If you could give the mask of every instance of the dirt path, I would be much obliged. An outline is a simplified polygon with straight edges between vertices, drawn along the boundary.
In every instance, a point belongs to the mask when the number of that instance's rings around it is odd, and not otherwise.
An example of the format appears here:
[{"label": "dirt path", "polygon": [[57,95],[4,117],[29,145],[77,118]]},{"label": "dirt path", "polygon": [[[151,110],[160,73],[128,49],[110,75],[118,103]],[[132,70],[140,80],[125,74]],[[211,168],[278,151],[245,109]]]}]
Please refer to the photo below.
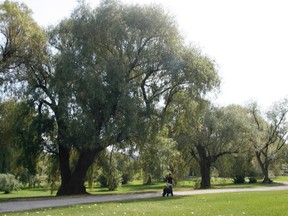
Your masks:
[{"label": "dirt path", "polygon": [[[30,210],[33,209],[48,208],[52,207],[67,206],[78,204],[89,203],[95,203],[111,201],[117,201],[133,199],[138,199],[158,197],[162,195],[160,193],[147,193],[133,194],[111,195],[94,195],[74,197],[55,197],[50,199],[28,200],[0,202],[0,213],[9,212]],[[180,191],[175,191],[174,196],[192,195],[201,194],[225,193],[234,192],[259,191],[285,190],[288,190],[288,182],[280,186],[267,187],[251,188],[244,188],[222,189],[212,189],[202,190]]]}]

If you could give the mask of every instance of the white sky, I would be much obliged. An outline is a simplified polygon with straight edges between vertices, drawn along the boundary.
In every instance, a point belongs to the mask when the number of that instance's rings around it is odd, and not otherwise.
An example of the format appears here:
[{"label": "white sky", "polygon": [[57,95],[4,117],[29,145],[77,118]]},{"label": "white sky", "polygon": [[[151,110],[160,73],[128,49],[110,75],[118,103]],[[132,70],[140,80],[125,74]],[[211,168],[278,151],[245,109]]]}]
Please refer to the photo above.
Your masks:
[{"label": "white sky", "polygon": [[[288,1],[284,0],[127,0],[124,2],[135,3],[160,3],[168,10],[175,15],[180,29],[187,40],[201,48],[203,52],[213,58],[219,66],[219,73],[222,79],[221,92],[215,102],[225,105],[234,103],[243,105],[250,100],[255,100],[264,108],[271,105],[274,102],[287,96],[288,92],[286,88],[286,84],[288,76],[288,18]],[[27,4],[34,14],[34,19],[42,26],[46,26],[50,24],[55,24],[64,17],[69,15],[70,13],[77,4],[77,0],[18,0]],[[89,0],[87,1],[96,4],[100,0]]]}]

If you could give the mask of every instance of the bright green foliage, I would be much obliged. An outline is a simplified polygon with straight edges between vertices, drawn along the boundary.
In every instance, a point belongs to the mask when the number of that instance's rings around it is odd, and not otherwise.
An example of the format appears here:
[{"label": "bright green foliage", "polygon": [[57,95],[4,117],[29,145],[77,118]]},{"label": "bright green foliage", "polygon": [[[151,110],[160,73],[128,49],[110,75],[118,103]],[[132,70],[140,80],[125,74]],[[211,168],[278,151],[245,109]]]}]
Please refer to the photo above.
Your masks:
[{"label": "bright green foliage", "polygon": [[[107,186],[110,191],[116,190],[121,184],[122,180],[122,176],[121,172],[117,169],[117,159],[113,157],[113,152],[114,154],[113,148],[110,153],[107,151],[102,151],[100,155],[100,156],[97,157],[97,161],[99,165],[100,167],[101,165],[103,175],[102,176],[102,186],[105,187]],[[103,182],[106,181],[105,183]]]},{"label": "bright green foliage", "polygon": [[5,173],[12,172],[13,168],[15,168],[15,166],[13,166],[13,161],[16,161],[17,155],[15,151],[16,150],[14,145],[15,141],[15,136],[16,136],[14,128],[13,130],[13,125],[15,121],[14,115],[15,115],[16,102],[14,101],[8,101],[4,103],[0,103],[0,150],[1,148],[0,155],[0,173]]},{"label": "bright green foliage", "polygon": [[15,147],[19,149],[21,152],[17,159],[17,164],[21,165],[27,169],[30,175],[36,175],[36,168],[39,156],[43,151],[45,142],[41,135],[53,128],[53,123],[42,116],[38,116],[34,109],[34,104],[30,102],[24,102],[18,103],[15,112],[15,118],[18,120],[14,122],[14,128],[16,136],[15,139]]},{"label": "bright green foliage", "polygon": [[[14,62],[21,62],[23,86],[29,88],[29,97],[37,101],[39,115],[51,115],[51,119],[55,121],[56,129],[49,133],[44,133],[47,138],[49,150],[59,156],[62,183],[59,191],[61,195],[85,193],[84,180],[88,169],[97,154],[109,146],[114,145],[124,146],[128,143],[135,143],[151,131],[156,132],[160,129],[163,118],[167,109],[180,92],[192,101],[200,98],[219,85],[219,81],[214,62],[204,55],[198,50],[185,44],[172,17],[160,7],[153,5],[149,6],[127,5],[108,0],[100,3],[99,7],[93,10],[82,2],[69,17],[50,29],[48,34],[50,49],[48,53],[46,46],[46,38],[32,20],[28,9],[23,5],[16,4],[6,1],[2,6],[3,17],[1,21],[5,27],[12,31],[14,35],[5,35],[8,41],[14,38],[17,43],[9,45],[7,49],[11,47],[21,54],[19,58],[11,51],[11,58],[6,57],[6,49],[3,45],[1,71],[10,66],[21,66]],[[73,170],[70,166],[70,152],[78,150],[78,161]],[[12,14],[15,18],[11,20],[5,19],[6,14]],[[20,30],[20,38],[15,31],[15,27]],[[17,75],[17,70],[11,70],[12,75]],[[26,58],[33,54],[32,58]]]},{"label": "bright green foliage", "polygon": [[[0,74],[4,75],[0,81],[8,81],[12,82],[34,79],[32,74],[38,76],[40,73],[39,62],[44,60],[44,56],[46,52],[46,44],[47,38],[44,32],[31,17],[32,12],[26,5],[15,2],[10,2],[9,0],[5,0],[0,6],[0,35],[1,39],[0,44]],[[25,70],[24,65],[29,69],[29,73]]]},{"label": "bright green foliage", "polygon": [[75,119],[71,124],[71,134],[76,145],[85,146],[110,145],[125,139],[135,133],[135,128],[139,122],[145,120],[143,114],[151,115],[169,104],[178,92],[185,91],[187,96],[196,97],[217,85],[218,81],[213,62],[203,56],[195,49],[184,46],[173,20],[159,7],[124,6],[111,1],[104,1],[95,11],[91,11],[85,5],[81,5],[72,15],[70,19],[64,21],[54,29],[50,40],[52,45],[58,48],[59,54],[57,61],[55,79],[55,90],[62,100],[58,102],[59,111],[68,105],[69,110],[63,110],[62,115]]},{"label": "bright green foliage", "polygon": [[113,160],[115,160],[117,170],[121,173],[122,185],[124,185],[128,183],[129,182],[133,181],[136,175],[140,168],[138,164],[138,162],[135,158],[135,154],[134,156],[133,153],[129,152],[126,151],[126,152],[120,150],[115,149],[113,152]]},{"label": "bright green foliage", "polygon": [[12,191],[16,191],[20,190],[20,189],[22,185],[16,178],[15,180],[15,176],[11,174],[0,174],[0,191],[4,191],[5,194],[11,193]]},{"label": "bright green foliage", "polygon": [[253,163],[255,160],[255,154],[253,150],[246,147],[250,145],[248,145],[242,147],[239,153],[231,155],[227,155],[220,158],[216,161],[215,166],[216,167],[220,177],[228,177],[233,178],[241,176],[243,178],[248,177],[246,176],[253,177],[259,176],[259,172],[257,172],[257,168],[258,168],[257,164]]},{"label": "bright green foliage", "polygon": [[279,160],[280,156],[280,150],[287,144],[288,132],[288,123],[287,119],[288,107],[288,99],[284,99],[280,101],[275,103],[267,112],[263,114],[256,103],[251,103],[249,106],[251,116],[250,123],[251,131],[250,140],[256,155],[257,160],[260,166],[264,178],[263,182],[268,183],[272,181],[269,177],[269,169],[272,164]]},{"label": "bright green foliage", "polygon": [[174,182],[176,184],[178,178],[183,176],[183,172],[184,162],[177,148],[176,143],[173,139],[168,137],[168,129],[164,126],[161,131],[149,142],[148,141],[140,146],[139,154],[139,159],[143,173],[145,183],[149,183],[146,179],[150,180],[150,178],[155,179],[161,180],[170,173],[172,173]]},{"label": "bright green foliage", "polygon": [[216,162],[221,157],[225,155],[239,153],[241,149],[245,149],[245,144],[247,140],[246,134],[248,129],[245,124],[245,117],[247,113],[245,110],[237,106],[220,107],[213,107],[206,102],[198,103],[187,101],[174,109],[178,110],[174,116],[175,121],[174,125],[176,134],[175,138],[177,141],[180,149],[182,149],[183,153],[190,154],[190,156],[196,160],[199,165],[202,179],[201,184],[201,188],[210,188],[211,186],[210,180],[211,176],[211,170],[212,164]]},{"label": "bright green foliage", "polygon": [[41,123],[39,118],[40,117],[36,118],[36,112],[34,111],[33,104],[32,105],[27,102],[22,102],[20,103],[13,100],[9,100],[0,104],[0,120],[1,124],[0,141],[1,152],[0,155],[0,173],[12,173],[16,175],[21,171],[16,168],[23,168],[27,171],[29,175],[36,175],[36,168],[37,160],[39,155],[42,151],[43,147],[43,140],[41,136],[41,132],[45,131],[44,128],[47,128],[49,124],[43,121]]},{"label": "bright green foliage", "polygon": [[[51,33],[50,42],[57,50],[59,55],[56,56],[55,80],[53,87],[57,100],[50,98],[53,111],[55,112],[62,143],[57,145],[68,147],[74,146],[84,153],[89,148],[93,148],[95,152],[100,151],[110,145],[123,143],[129,140],[134,140],[138,142],[139,138],[145,137],[149,131],[158,132],[161,117],[179,92],[184,92],[190,99],[195,99],[218,85],[218,79],[213,62],[193,48],[185,46],[173,20],[161,8],[154,6],[128,6],[119,4],[113,1],[103,1],[99,7],[92,11],[85,5],[81,5],[74,12],[70,18],[60,23]],[[64,127],[61,125],[63,120]]]}]

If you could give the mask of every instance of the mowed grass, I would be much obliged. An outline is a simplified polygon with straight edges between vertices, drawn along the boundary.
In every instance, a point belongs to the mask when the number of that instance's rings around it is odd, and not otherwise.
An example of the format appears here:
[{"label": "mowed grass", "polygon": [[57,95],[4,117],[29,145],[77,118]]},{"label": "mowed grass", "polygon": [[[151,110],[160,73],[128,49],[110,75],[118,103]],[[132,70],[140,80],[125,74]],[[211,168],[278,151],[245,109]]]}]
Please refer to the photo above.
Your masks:
[{"label": "mowed grass", "polygon": [[282,216],[287,215],[288,191],[268,191],[266,192],[246,192],[197,195],[185,196],[163,197],[147,199],[143,199],[123,201],[100,203],[77,205],[66,207],[43,209],[22,212],[10,213],[4,213],[3,215],[9,216],[22,215],[36,215],[57,216],[61,215],[76,216],[95,216],[112,215],[135,216],[151,215],[155,216],[159,215],[172,216],[190,215],[219,216],[236,216],[245,215],[256,216],[260,215],[275,216]]},{"label": "mowed grass", "polygon": [[[156,181],[151,185],[144,185],[142,181],[134,181],[127,184],[128,185],[123,185],[114,191],[110,191],[106,188],[102,188],[96,185],[91,189],[87,188],[87,192],[88,192],[94,195],[101,194],[99,195],[108,194],[126,194],[133,193],[154,192],[158,192],[162,190],[165,185],[164,181]],[[50,198],[55,196],[56,190],[53,191],[52,196],[50,190],[46,188],[38,188],[30,189],[26,188],[19,191],[14,191],[10,194],[5,194],[0,191],[0,202],[16,199],[45,197]],[[276,186],[280,183],[266,184],[266,185],[261,183],[251,184],[247,183],[243,184],[234,184],[231,178],[212,178],[211,180],[212,188],[252,188],[250,187]],[[174,187],[174,191],[193,190],[196,184],[200,182],[200,178],[185,178],[178,182],[177,186]],[[273,180],[278,181],[288,182],[288,177],[286,176],[284,177],[278,177]]]},{"label": "mowed grass", "polygon": [[[225,215],[287,215],[288,208],[286,204],[288,200],[288,191],[272,191],[270,192],[252,192],[212,194],[206,195],[179,196],[151,199],[143,199],[118,202],[97,203],[93,204],[78,205],[67,207],[43,209],[22,212],[10,213],[2,213],[1,215],[53,215],[126,215],[218,215],[216,216]],[[106,189],[95,187],[87,192],[94,194],[123,194],[161,191],[165,183],[163,182],[156,182],[152,185],[145,185],[140,181],[135,181],[117,189],[117,191],[110,192]],[[50,191],[43,189],[32,189],[28,190],[23,190],[9,194],[0,194],[0,201],[6,201],[12,199],[19,199],[30,197],[51,197]],[[277,183],[266,185],[260,183],[254,184],[243,184],[237,185],[233,184],[231,179],[225,179],[217,178],[212,180],[212,188],[231,188],[240,187],[242,188],[253,187],[274,186],[279,185]],[[179,182],[175,190],[193,190],[194,186],[200,178],[188,178]],[[273,180],[278,181],[288,182],[288,177],[278,177]]]},{"label": "mowed grass", "polygon": [[[91,189],[87,188],[87,192],[94,195],[113,194],[125,194],[134,193],[153,192],[157,192],[161,191],[164,187],[166,183],[163,181],[154,181],[152,185],[146,185],[142,183],[144,182],[140,180],[136,180],[125,185],[120,186],[114,191],[109,191],[108,188],[102,188],[98,185],[96,185]],[[52,196],[50,190],[46,188],[37,188],[33,189],[25,188],[18,191],[14,191],[9,194],[5,194],[0,191],[0,201],[6,201],[10,199],[15,199],[39,197],[54,197],[56,193],[56,190],[53,191]],[[187,179],[180,182],[175,188],[175,190],[190,190],[194,188],[195,182],[199,180],[199,178]]]}]

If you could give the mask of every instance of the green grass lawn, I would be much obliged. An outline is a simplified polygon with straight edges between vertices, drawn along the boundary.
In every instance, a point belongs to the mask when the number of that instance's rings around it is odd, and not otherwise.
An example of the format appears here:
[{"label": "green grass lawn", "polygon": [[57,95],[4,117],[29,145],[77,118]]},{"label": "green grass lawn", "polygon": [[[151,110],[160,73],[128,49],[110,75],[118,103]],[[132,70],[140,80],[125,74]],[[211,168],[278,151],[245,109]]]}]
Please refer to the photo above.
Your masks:
[{"label": "green grass lawn", "polygon": [[282,216],[287,215],[288,191],[269,191],[267,192],[245,192],[198,195],[186,196],[162,197],[150,199],[144,199],[101,203],[78,205],[67,207],[54,208],[3,214],[8,216],[25,215],[35,215],[56,216],[61,215],[70,216],[95,216],[112,215],[135,216],[151,215],[155,216],[159,215],[172,216],[190,215],[213,216],[241,216],[245,215],[256,216]]},{"label": "green grass lawn", "polygon": [[[110,191],[105,188],[101,188],[98,186],[96,186],[91,189],[87,189],[88,192],[92,194],[121,194],[132,193],[153,192],[157,192],[162,190],[166,183],[156,181],[151,185],[143,185],[143,181],[133,181],[126,185],[123,185],[115,191]],[[10,194],[5,194],[0,192],[0,202],[9,200],[10,199],[17,199],[37,197],[51,197],[51,192],[50,190],[43,188],[38,188],[34,189],[24,189],[17,192],[15,191]],[[260,183],[252,184],[244,183],[246,184],[234,184],[232,179],[226,178],[211,178],[212,188],[241,188],[271,186],[275,186],[280,184],[276,183],[270,184],[268,185],[264,185]],[[196,183],[200,181],[200,178],[187,178],[181,180],[174,188],[175,191],[186,190],[193,190]],[[278,177],[272,180],[282,182],[288,182],[288,177]],[[54,191],[52,196],[55,196],[56,191]]]},{"label": "green grass lawn", "polygon": [[[247,215],[287,215],[288,191],[271,191],[267,192],[250,192],[228,193],[186,196],[162,197],[150,199],[130,200],[131,201],[101,203],[78,205],[67,207],[53,208],[13,213],[5,213],[1,215],[51,215],[77,215],[81,216],[98,215],[122,215],[126,216],[131,215],[178,215],[205,215],[226,216]],[[135,193],[159,191],[164,187],[165,182],[156,182],[152,185],[145,185],[140,181],[135,181],[117,189],[117,191],[110,191],[99,187],[95,187],[87,191],[93,194],[116,194]],[[26,189],[10,194],[4,194],[0,193],[0,201],[6,201],[12,199],[19,199],[31,197],[51,197],[50,191],[46,189]],[[271,186],[279,185],[276,183],[265,185],[260,183],[252,184],[247,183],[238,185],[233,183],[231,179],[216,178],[211,180],[212,188],[239,188]],[[196,178],[190,178],[181,180],[174,189],[175,191],[186,190],[193,190],[195,183],[200,180]],[[273,181],[288,182],[288,177],[276,177]]]},{"label": "green grass lawn", "polygon": [[[43,215],[47,216],[58,215],[81,215],[85,216],[94,215],[98,216],[109,215],[122,215],[126,216],[131,215],[135,216],[140,215],[178,215],[216,215],[214,216],[259,215],[287,215],[288,209],[288,191],[267,191],[265,192],[247,192],[231,193],[209,194],[186,196],[162,197],[147,199],[130,200],[126,201],[77,205],[66,207],[53,208],[11,213],[4,213],[0,214],[9,216],[18,215]],[[116,191],[111,191],[95,186],[92,190],[88,189],[91,194],[125,194],[130,193],[157,192],[161,191],[166,183],[162,182],[156,182],[152,185],[145,185],[140,181],[135,181],[117,189]],[[51,197],[50,190],[43,189],[26,189],[8,194],[0,193],[0,203],[8,200],[46,197]],[[268,187],[279,185],[279,183],[264,185],[260,183],[252,184],[233,184],[231,179],[216,178],[211,180],[212,188],[236,188],[259,187]],[[199,178],[189,178],[181,180],[174,189],[175,191],[186,190],[194,190],[194,186],[199,182]],[[278,177],[272,180],[279,182],[288,182],[288,177]],[[52,196],[54,198],[55,192]]]},{"label": "green grass lawn", "polygon": [[273,181],[282,182],[288,182],[288,176],[279,176],[272,178]]}]

